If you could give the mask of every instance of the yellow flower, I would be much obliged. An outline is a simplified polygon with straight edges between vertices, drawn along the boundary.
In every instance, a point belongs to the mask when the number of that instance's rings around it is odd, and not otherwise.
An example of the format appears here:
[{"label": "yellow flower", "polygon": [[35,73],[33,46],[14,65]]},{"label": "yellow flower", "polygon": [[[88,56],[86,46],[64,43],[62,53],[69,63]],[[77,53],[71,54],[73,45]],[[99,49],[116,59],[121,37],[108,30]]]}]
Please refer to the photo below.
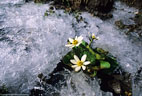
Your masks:
[{"label": "yellow flower", "polygon": [[99,38],[100,37],[96,37],[94,33],[92,33],[92,39],[94,39],[98,40]]},{"label": "yellow flower", "polygon": [[86,65],[90,64],[90,61],[86,61],[87,54],[86,56],[86,54],[82,56],[80,61],[79,57],[78,59],[78,56],[74,55],[74,59],[70,60],[71,63],[75,65],[72,65],[72,69],[73,67],[77,73],[81,68],[84,70],[86,69]]},{"label": "yellow flower", "polygon": [[72,48],[76,46],[78,46],[82,43],[83,37],[81,36],[77,37],[76,35],[75,39],[69,38],[69,43],[66,45],[64,46]]}]

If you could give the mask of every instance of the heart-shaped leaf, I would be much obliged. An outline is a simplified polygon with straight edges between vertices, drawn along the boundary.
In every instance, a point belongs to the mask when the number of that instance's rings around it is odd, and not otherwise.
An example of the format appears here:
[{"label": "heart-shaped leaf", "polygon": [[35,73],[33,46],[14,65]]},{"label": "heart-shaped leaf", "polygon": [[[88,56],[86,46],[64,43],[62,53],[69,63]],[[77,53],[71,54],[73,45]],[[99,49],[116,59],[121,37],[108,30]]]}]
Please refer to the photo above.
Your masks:
[{"label": "heart-shaped leaf", "polygon": [[110,68],[110,63],[106,61],[100,61],[100,68],[102,69],[106,69]]}]

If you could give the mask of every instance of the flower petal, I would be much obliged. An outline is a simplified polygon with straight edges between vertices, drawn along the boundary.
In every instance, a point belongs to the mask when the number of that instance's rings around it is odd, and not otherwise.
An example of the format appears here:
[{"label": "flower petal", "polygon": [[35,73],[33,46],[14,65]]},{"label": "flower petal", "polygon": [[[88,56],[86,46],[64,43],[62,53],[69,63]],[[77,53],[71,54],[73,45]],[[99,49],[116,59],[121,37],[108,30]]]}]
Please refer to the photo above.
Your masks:
[{"label": "flower petal", "polygon": [[81,36],[80,37],[79,35],[78,40],[80,43],[83,39],[83,37]]},{"label": "flower petal", "polygon": [[79,67],[77,65],[73,65],[70,67],[74,68]]},{"label": "flower petal", "polygon": [[71,44],[64,45],[67,47],[71,48],[75,47]]},{"label": "flower petal", "polygon": [[87,56],[88,55],[84,54],[81,59],[82,62],[85,62]]},{"label": "flower petal", "polygon": [[77,61],[79,61],[81,60],[77,57],[79,56],[74,55],[74,59]]},{"label": "flower petal", "polygon": [[96,37],[97,40],[100,40],[100,37]]},{"label": "flower petal", "polygon": [[70,60],[70,61],[72,64],[76,64],[78,63],[74,60]]},{"label": "flower petal", "polygon": [[72,38],[71,38],[69,38],[69,42],[71,42],[72,44],[73,40]]},{"label": "flower petal", "polygon": [[77,42],[79,43],[75,46],[79,46],[81,43],[82,42]]},{"label": "flower petal", "polygon": [[71,44],[68,44],[64,46],[68,47],[71,47],[73,45]]},{"label": "flower petal", "polygon": [[82,64],[87,65],[88,65],[92,62],[89,61],[87,61]]},{"label": "flower petal", "polygon": [[81,68],[81,66],[79,66],[75,68],[75,71],[78,72]]},{"label": "flower petal", "polygon": [[75,40],[78,40],[78,37],[76,35]]},{"label": "flower petal", "polygon": [[82,66],[82,69],[85,70],[86,68],[86,66]]}]

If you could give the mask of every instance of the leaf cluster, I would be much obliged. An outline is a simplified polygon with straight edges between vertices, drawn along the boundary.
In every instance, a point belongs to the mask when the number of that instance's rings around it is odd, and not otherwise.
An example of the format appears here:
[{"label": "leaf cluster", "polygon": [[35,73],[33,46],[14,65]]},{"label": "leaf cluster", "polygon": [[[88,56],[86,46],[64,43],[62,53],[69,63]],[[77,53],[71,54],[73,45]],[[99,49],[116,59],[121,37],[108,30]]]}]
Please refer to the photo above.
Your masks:
[{"label": "leaf cluster", "polygon": [[118,65],[116,58],[114,57],[108,52],[100,48],[97,48],[93,49],[84,41],[82,41],[82,42],[79,46],[72,48],[72,50],[63,57],[63,63],[71,67],[72,64],[71,64],[70,60],[74,58],[74,55],[77,55],[80,59],[85,53],[87,56],[86,61],[90,61],[91,62],[88,66],[87,64],[87,69],[84,71],[83,72],[91,76],[92,77],[96,76],[97,72],[100,71],[101,71],[106,74],[112,74],[115,69]]}]

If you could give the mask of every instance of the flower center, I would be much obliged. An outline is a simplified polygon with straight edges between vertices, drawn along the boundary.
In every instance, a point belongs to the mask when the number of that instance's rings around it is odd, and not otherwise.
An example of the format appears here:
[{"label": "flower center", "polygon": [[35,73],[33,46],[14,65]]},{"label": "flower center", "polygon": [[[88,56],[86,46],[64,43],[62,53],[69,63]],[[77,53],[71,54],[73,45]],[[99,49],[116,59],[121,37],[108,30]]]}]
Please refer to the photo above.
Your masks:
[{"label": "flower center", "polygon": [[77,40],[73,40],[72,44],[75,45],[79,44],[78,43],[78,41]]},{"label": "flower center", "polygon": [[82,66],[83,64],[83,62],[82,61],[78,61],[77,64],[78,66]]}]

